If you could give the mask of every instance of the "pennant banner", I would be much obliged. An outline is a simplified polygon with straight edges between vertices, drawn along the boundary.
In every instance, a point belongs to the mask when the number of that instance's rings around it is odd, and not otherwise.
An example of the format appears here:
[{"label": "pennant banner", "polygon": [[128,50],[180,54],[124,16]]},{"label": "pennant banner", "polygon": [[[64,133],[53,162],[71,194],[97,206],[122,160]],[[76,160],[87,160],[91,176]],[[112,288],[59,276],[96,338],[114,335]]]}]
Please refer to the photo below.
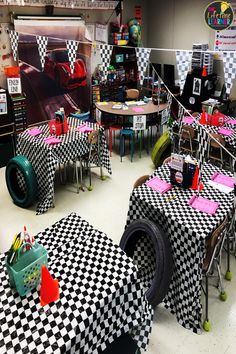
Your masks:
[{"label": "pennant banner", "polygon": [[184,85],[186,77],[188,72],[191,68],[192,52],[193,51],[176,51],[176,59],[178,75],[180,80],[180,88],[182,92]]},{"label": "pennant banner", "polygon": [[206,130],[200,125],[199,125],[198,129],[198,133],[199,151],[199,155],[198,166],[199,170],[198,181],[198,193],[199,191],[200,185],[202,172],[207,150],[208,142],[208,135]]},{"label": "pennant banner", "polygon": [[40,57],[41,67],[43,71],[44,68],[45,58],[47,46],[48,40],[48,38],[43,36],[36,36],[37,43],[38,45],[38,49]]},{"label": "pennant banner", "polygon": [[66,41],[66,45],[68,52],[68,56],[70,64],[71,73],[73,74],[74,72],[74,64],[76,60],[77,52],[78,47],[79,43],[78,41],[68,40]]},{"label": "pennant banner", "polygon": [[18,32],[17,32],[13,30],[12,29],[9,33],[11,46],[13,53],[13,57],[16,62],[18,55],[18,42],[19,36]]},{"label": "pennant banner", "polygon": [[229,94],[232,86],[232,81],[236,76],[236,52],[223,52],[224,71],[225,77],[226,93]]},{"label": "pennant banner", "polygon": [[110,58],[112,53],[113,47],[113,46],[106,44],[101,44],[100,47],[100,53],[102,61],[103,75],[104,80],[106,80],[108,71],[108,67],[110,63]]},{"label": "pennant banner", "polygon": [[140,85],[142,85],[144,80],[146,70],[149,63],[149,59],[151,51],[151,49],[150,49],[138,47],[134,49],[136,50],[136,52],[137,62],[139,74],[139,77]]}]

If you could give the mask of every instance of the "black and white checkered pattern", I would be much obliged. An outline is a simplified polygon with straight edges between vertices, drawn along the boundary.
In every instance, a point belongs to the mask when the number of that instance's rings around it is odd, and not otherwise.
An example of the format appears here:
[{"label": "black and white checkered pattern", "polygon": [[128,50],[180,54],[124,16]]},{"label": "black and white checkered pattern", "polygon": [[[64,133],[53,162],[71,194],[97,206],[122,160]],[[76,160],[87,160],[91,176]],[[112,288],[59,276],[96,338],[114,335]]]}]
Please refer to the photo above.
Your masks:
[{"label": "black and white checkered pattern", "polygon": [[77,51],[79,43],[78,41],[68,40],[66,41],[66,45],[68,52],[69,61],[70,63],[70,68],[73,75],[74,72],[74,63],[76,59],[77,53]]},{"label": "black and white checkered pattern", "polygon": [[13,30],[9,31],[9,33],[11,46],[13,53],[13,57],[15,61],[17,60],[18,56],[18,42],[19,36],[18,32],[17,32]]},{"label": "black and white checkered pattern", "polygon": [[233,79],[236,77],[236,52],[223,52],[224,71],[225,77],[226,93],[229,94],[230,94]]},{"label": "black and white checkered pattern", "polygon": [[48,38],[44,36],[36,36],[36,39],[38,47],[38,48],[40,59],[42,71],[44,69],[45,57],[47,48]]},{"label": "black and white checkered pattern", "polygon": [[39,291],[36,289],[21,299],[15,290],[10,288],[9,281],[5,265],[5,254],[0,255],[0,311],[1,329],[0,353],[15,354],[45,354],[68,353],[95,354],[105,349],[108,344],[112,342],[124,332],[130,332],[140,348],[146,349],[152,326],[153,310],[145,298],[145,292],[139,280],[137,270],[129,257],[102,232],[96,230],[76,214],[72,213],[37,235],[35,239],[47,249],[48,255],[48,268],[53,277],[59,280],[60,299],[44,307],[40,307]]},{"label": "black and white checkered pattern", "polygon": [[198,186],[200,187],[201,178],[203,170],[203,167],[206,156],[208,144],[208,135],[206,129],[199,125],[198,130],[198,139],[199,145],[198,164],[199,171],[198,182]]},{"label": "black and white checkered pattern", "polygon": [[143,85],[143,83],[145,75],[146,70],[149,63],[149,59],[151,51],[151,49],[144,48],[140,47],[136,47],[135,50],[136,51],[137,63],[139,74],[139,79],[140,85]]},{"label": "black and white checkered pattern", "polygon": [[[216,171],[222,173],[232,176],[234,175],[210,164],[205,163],[202,178],[204,184],[204,188],[201,193],[202,197],[219,202],[219,207],[214,215],[210,215],[201,212],[189,206],[188,202],[195,193],[190,189],[183,189],[177,186],[173,186],[171,190],[163,194],[160,194],[154,191],[145,184],[133,190],[130,199],[127,221],[127,226],[132,220],[146,218],[155,222],[161,227],[170,241],[172,252],[174,265],[172,278],[169,290],[164,300],[164,304],[170,311],[176,315],[178,322],[186,328],[190,329],[197,333],[201,333],[201,316],[202,312],[201,297],[202,264],[205,253],[205,240],[220,224],[224,220],[225,216],[232,213],[234,196],[233,192],[226,194],[215,189],[206,183]],[[168,165],[163,165],[155,171],[151,178],[156,176],[170,183],[170,173]]]},{"label": "black and white checkered pattern", "polygon": [[110,63],[110,60],[113,48],[111,45],[105,44],[101,44],[100,47],[100,53],[102,61],[103,75],[103,79],[106,80],[108,71],[108,67]]},{"label": "black and white checkered pattern", "polygon": [[178,75],[180,80],[180,88],[182,92],[184,85],[187,74],[191,67],[191,65],[192,51],[176,51],[176,59]]},{"label": "black and white checkered pattern", "polygon": [[26,131],[18,135],[17,140],[17,153],[26,156],[32,164],[37,177],[39,193],[39,202],[37,208],[37,214],[41,214],[47,211],[51,207],[53,207],[54,189],[54,181],[55,173],[58,163],[64,163],[71,160],[74,160],[85,154],[89,151],[89,147],[87,138],[89,134],[76,131],[76,129],[81,123],[89,126],[95,130],[99,130],[100,134],[100,144],[101,166],[106,168],[111,175],[111,168],[108,150],[105,137],[104,129],[96,124],[87,122],[82,122],[76,118],[69,117],[68,121],[70,128],[68,133],[59,137],[62,141],[62,143],[57,145],[48,145],[42,140],[49,135],[49,129],[48,125],[39,126],[44,133],[36,137],[31,136]]}]

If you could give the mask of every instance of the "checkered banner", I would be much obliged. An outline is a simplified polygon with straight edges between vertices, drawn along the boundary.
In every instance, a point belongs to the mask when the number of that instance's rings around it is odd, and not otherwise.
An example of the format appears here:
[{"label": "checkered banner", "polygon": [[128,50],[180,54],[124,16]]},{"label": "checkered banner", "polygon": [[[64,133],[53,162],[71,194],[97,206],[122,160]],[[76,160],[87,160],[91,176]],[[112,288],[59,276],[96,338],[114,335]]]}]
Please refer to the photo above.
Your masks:
[{"label": "checkered banner", "polygon": [[135,47],[136,52],[137,62],[139,74],[139,77],[140,85],[142,85],[144,80],[145,74],[149,62],[150,52],[151,54],[151,49],[137,47],[136,49]]},{"label": "checkered banner", "polygon": [[13,53],[13,57],[16,62],[18,55],[18,40],[19,36],[18,32],[17,32],[13,30],[12,29],[9,33],[11,46]]},{"label": "checkered banner", "polygon": [[77,51],[79,43],[78,41],[68,40],[67,42],[66,40],[66,45],[68,52],[68,56],[70,64],[71,73],[73,74],[74,72],[74,64],[76,59],[77,53]]},{"label": "checkered banner", "polygon": [[48,38],[43,36],[36,36],[37,43],[38,45],[38,49],[40,57],[41,67],[43,71],[44,68],[45,58],[47,46],[48,40]]},{"label": "checkered banner", "polygon": [[191,67],[192,51],[176,51],[176,59],[178,74],[180,81],[180,88],[182,92],[184,85],[187,74]]},{"label": "checkered banner", "polygon": [[233,79],[236,77],[236,52],[223,52],[224,71],[225,77],[226,93],[229,94],[230,94]]},{"label": "checkered banner", "polygon": [[199,159],[198,166],[199,170],[198,183],[198,191],[199,193],[201,178],[202,172],[207,150],[208,142],[208,135],[206,130],[200,125],[199,126],[198,134],[199,150]]},{"label": "checkered banner", "polygon": [[112,53],[113,47],[111,45],[105,44],[101,44],[100,47],[100,53],[102,61],[103,75],[104,80],[106,80],[108,71],[108,67],[110,63],[110,58]]}]

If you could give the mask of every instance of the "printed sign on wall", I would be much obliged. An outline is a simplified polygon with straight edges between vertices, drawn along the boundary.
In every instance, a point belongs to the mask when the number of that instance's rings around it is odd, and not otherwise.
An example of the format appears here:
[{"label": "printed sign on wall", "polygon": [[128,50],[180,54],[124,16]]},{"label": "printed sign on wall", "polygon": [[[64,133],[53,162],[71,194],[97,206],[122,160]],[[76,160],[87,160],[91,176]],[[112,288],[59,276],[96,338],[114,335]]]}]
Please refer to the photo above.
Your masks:
[{"label": "printed sign on wall", "polygon": [[7,83],[9,94],[21,94],[22,90],[21,85],[21,79],[18,77],[14,77],[12,78],[7,78]]},{"label": "printed sign on wall", "polygon": [[146,128],[146,115],[136,115],[138,116],[133,116],[133,129],[136,130],[145,130]]},{"label": "printed sign on wall", "polygon": [[4,93],[1,93],[0,91],[0,115],[8,114],[7,113],[7,99],[5,91]]}]

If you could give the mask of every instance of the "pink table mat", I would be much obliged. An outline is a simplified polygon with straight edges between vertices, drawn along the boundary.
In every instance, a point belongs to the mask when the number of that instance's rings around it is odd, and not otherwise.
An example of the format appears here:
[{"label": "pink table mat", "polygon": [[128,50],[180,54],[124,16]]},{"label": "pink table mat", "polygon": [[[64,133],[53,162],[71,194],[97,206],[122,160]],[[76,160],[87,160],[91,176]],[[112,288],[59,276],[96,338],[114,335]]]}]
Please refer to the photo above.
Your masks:
[{"label": "pink table mat", "polygon": [[189,116],[185,116],[183,119],[183,123],[187,124],[191,124],[195,121],[194,120],[193,118]]},{"label": "pink table mat", "polygon": [[193,196],[188,202],[189,205],[193,208],[208,214],[213,215],[215,214],[217,209],[219,205],[217,202],[209,200],[205,198],[197,196]]},{"label": "pink table mat", "polygon": [[58,144],[62,142],[59,138],[53,137],[47,137],[49,138],[45,138],[44,141],[45,143],[51,145]]},{"label": "pink table mat", "polygon": [[155,191],[156,191],[162,194],[168,191],[172,188],[172,186],[171,184],[164,181],[157,177],[153,177],[152,179],[146,182],[146,185]]},{"label": "pink table mat", "polygon": [[85,125],[81,125],[83,126],[78,127],[76,130],[83,133],[90,132],[94,130],[92,128]]},{"label": "pink table mat", "polygon": [[41,134],[42,134],[42,130],[36,127],[34,128],[33,128],[27,131],[28,134],[32,136],[37,136]]},{"label": "pink table mat", "polygon": [[132,108],[133,111],[137,113],[142,112],[144,112],[144,109],[141,107],[136,107]]},{"label": "pink table mat", "polygon": [[217,183],[227,186],[231,188],[234,188],[234,178],[217,172],[211,177],[211,181],[212,180]]},{"label": "pink table mat", "polygon": [[235,125],[236,124],[236,120],[234,119],[229,119],[231,120],[227,120],[226,123],[229,124]]},{"label": "pink table mat", "polygon": [[232,135],[234,132],[233,130],[227,128],[221,127],[218,131],[218,133],[223,135],[228,136]]}]

